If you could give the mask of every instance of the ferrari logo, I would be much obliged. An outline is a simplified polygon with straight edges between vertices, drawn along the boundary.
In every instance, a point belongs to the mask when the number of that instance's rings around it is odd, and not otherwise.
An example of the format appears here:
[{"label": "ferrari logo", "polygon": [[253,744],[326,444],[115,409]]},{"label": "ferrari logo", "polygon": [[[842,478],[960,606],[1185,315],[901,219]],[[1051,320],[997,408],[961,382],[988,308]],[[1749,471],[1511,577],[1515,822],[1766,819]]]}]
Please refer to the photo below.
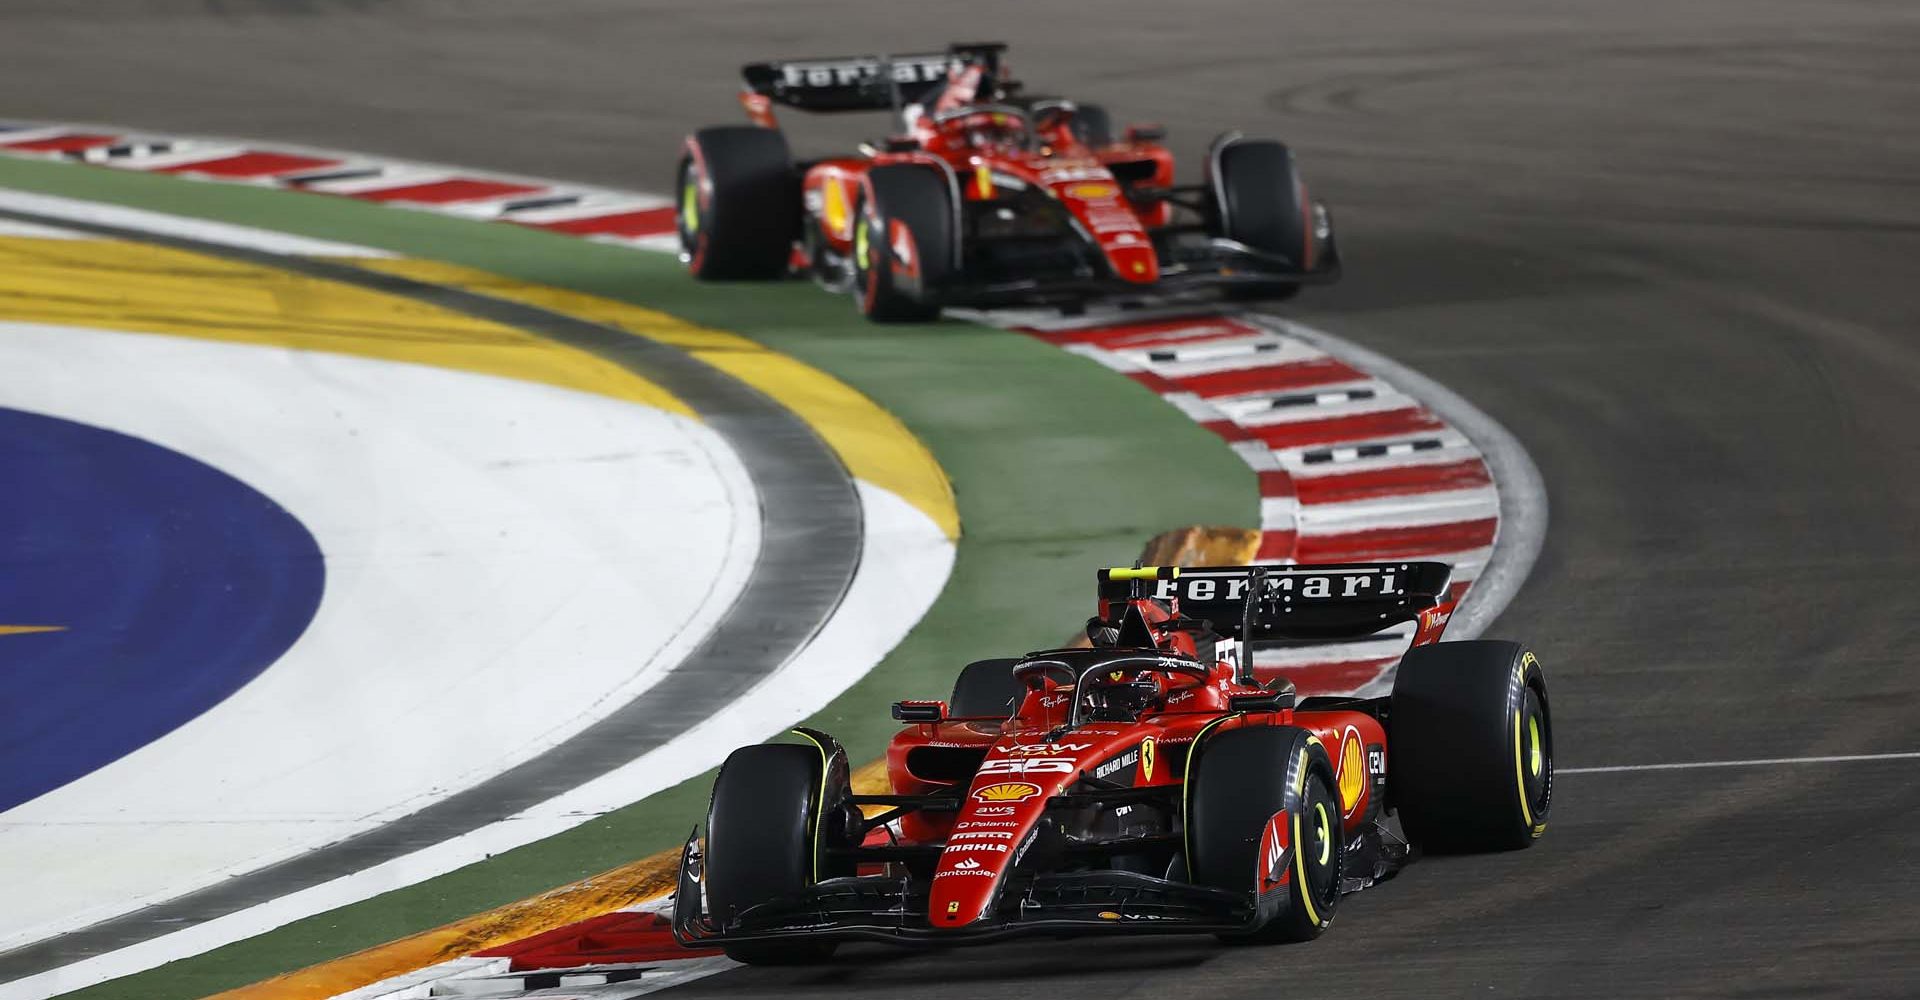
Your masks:
[{"label": "ferrari logo", "polygon": [[1113,682],[1118,682],[1122,680],[1124,673],[1120,671],[1112,671],[1109,675],[1109,680]]},{"label": "ferrari logo", "polygon": [[1143,740],[1140,749],[1140,763],[1141,775],[1143,782],[1152,782],[1156,759],[1156,745],[1154,740],[1150,737]]},{"label": "ferrari logo", "polygon": [[946,913],[951,916],[957,914],[959,910],[959,901],[950,901],[947,905]]}]

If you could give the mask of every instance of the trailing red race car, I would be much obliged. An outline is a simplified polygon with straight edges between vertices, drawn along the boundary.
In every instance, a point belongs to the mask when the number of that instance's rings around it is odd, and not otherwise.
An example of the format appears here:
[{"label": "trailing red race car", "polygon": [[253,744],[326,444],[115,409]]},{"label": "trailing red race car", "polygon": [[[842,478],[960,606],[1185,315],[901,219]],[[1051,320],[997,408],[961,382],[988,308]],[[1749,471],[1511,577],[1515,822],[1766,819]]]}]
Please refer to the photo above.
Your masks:
[{"label": "trailing red race car", "polygon": [[[1157,294],[1216,287],[1243,297],[1285,298],[1305,283],[1332,281],[1339,275],[1339,257],[1327,208],[1309,196],[1286,145],[1229,132],[1217,138],[1207,152],[1205,184],[1175,186],[1174,160],[1158,128],[1135,126],[1115,137],[1104,108],[1026,94],[1000,67],[1004,44],[956,44],[944,53],[886,58],[825,59],[749,64],[742,101],[754,125],[703,128],[688,139],[677,179],[677,217],[684,258],[696,277],[711,280],[774,279],[798,270],[834,289],[854,291],[863,313],[876,320],[909,321],[935,318],[941,306],[1058,305],[1071,309],[1099,296]],[[901,132],[854,155],[796,163],[772,113],[774,103],[809,111],[894,111]]]},{"label": "trailing red race car", "polygon": [[[821,960],[848,938],[937,945],[971,943],[1024,934],[1203,931],[1242,941],[1294,941],[1315,938],[1331,923],[1342,895],[1393,874],[1414,851],[1492,851],[1526,847],[1545,830],[1552,786],[1552,736],[1544,676],[1533,654],[1508,641],[1437,642],[1451,611],[1444,563],[1395,563],[1187,570],[1141,567],[1100,572],[1100,614],[1087,624],[1091,645],[969,664],[948,701],[900,701],[892,713],[907,725],[887,751],[892,795],[854,795],[845,751],[827,734],[796,729],[805,743],[747,746],[730,755],[715,781],[704,842],[690,837],[683,853],[673,925],[677,938],[756,964]],[[1283,679],[1256,684],[1249,651],[1255,644],[1334,640],[1411,622],[1418,628],[1387,698],[1305,698]]]}]

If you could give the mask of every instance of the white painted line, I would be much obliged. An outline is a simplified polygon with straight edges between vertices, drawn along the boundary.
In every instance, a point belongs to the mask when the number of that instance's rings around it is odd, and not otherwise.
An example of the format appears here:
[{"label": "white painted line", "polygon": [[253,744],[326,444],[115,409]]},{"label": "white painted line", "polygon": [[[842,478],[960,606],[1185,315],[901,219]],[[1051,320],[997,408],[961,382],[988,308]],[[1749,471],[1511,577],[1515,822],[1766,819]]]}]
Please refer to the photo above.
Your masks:
[{"label": "white painted line", "polygon": [[1193,392],[1172,392],[1161,394],[1164,400],[1197,423],[1205,423],[1217,421],[1235,422],[1233,415],[1223,411]]},{"label": "white painted line", "polygon": [[168,152],[116,158],[105,160],[105,165],[138,171],[151,171],[181,167],[223,159],[245,152],[241,146],[189,144],[176,144]]},{"label": "white painted line", "polygon": [[[530,224],[550,224],[668,207],[670,203],[664,199],[633,196],[612,196],[602,193],[580,195],[582,200],[563,205],[512,211],[504,216],[511,221]],[[578,194],[572,187],[556,188],[553,194]]]},{"label": "white painted line", "polygon": [[0,209],[181,237],[208,243],[279,254],[345,257],[386,258],[394,256],[390,252],[362,246],[307,238],[273,231],[166,214],[112,204],[0,189]]},{"label": "white painted line", "polygon": [[[727,749],[756,742],[815,713],[863,676],[905,636],[945,587],[953,562],[955,548],[929,517],[890,492],[859,480],[864,529],[863,556],[840,608],[806,648],[728,707],[636,761],[516,815],[391,861],[108,953],[0,985],[0,1000],[37,1000],[114,979],[244,939],[297,920],[457,869],[513,848],[566,831],[693,776],[715,765]],[[732,965],[710,964],[695,968],[723,971]],[[673,963],[676,969],[715,959]]]},{"label": "white painted line", "polygon": [[1301,533],[1313,535],[1341,534],[1386,528],[1419,527],[1478,520],[1498,516],[1499,498],[1493,486],[1463,490],[1396,495],[1362,500],[1323,504],[1300,504],[1298,517]]},{"label": "white painted line", "polygon": [[1674,770],[1819,764],[1920,759],[1920,752],[1891,752],[1889,753],[1821,756],[1665,763],[1568,768],[1555,767],[1554,775],[1616,773]]},{"label": "white painted line", "polygon": [[92,234],[0,218],[0,236],[66,240],[86,240],[95,238]]},{"label": "white painted line", "polygon": [[[177,337],[0,322],[0,404],[134,434],[217,467],[275,499],[312,531],[327,564],[323,598],[302,638],[241,690],[162,738],[0,816],[1,948],[31,942],[271,864],[396,819],[546,752],[670,675],[713,629],[746,583],[759,550],[760,505],[741,461],[706,422],[602,396],[424,365]],[[672,566],[671,575],[633,571],[651,565]]]},{"label": "white painted line", "polygon": [[[1316,396],[1313,402],[1275,407],[1264,401],[1254,407],[1241,406],[1233,408],[1241,425],[1251,428],[1275,426],[1310,421],[1359,416],[1376,413],[1407,409],[1416,405],[1415,401],[1400,392],[1389,389],[1365,398],[1352,398],[1344,394],[1330,393]],[[1287,392],[1274,395],[1292,395]]]},{"label": "white painted line", "polygon": [[368,164],[386,166],[379,175],[323,181],[302,185],[300,190],[339,195],[352,196],[443,181],[468,176],[449,171],[406,165]]},{"label": "white painted line", "polygon": [[1321,383],[1307,387],[1270,389],[1209,397],[1208,402],[1225,411],[1250,417],[1262,415],[1275,409],[1272,401],[1278,398],[1312,397],[1312,403],[1296,404],[1308,410],[1350,400],[1355,391],[1370,391],[1377,395],[1391,392],[1403,400],[1407,398],[1388,384],[1376,379],[1350,379],[1334,382]]},{"label": "white painted line", "polygon": [[[1296,482],[1312,478],[1426,465],[1445,465],[1481,458],[1480,453],[1457,431],[1445,430],[1429,437],[1440,442],[1440,447],[1417,450],[1398,450],[1382,455],[1327,462],[1306,462],[1304,456],[1308,453],[1327,449],[1323,447],[1284,449],[1274,455],[1275,462],[1286,469]],[[1405,438],[1385,439],[1394,442],[1406,442]]]}]

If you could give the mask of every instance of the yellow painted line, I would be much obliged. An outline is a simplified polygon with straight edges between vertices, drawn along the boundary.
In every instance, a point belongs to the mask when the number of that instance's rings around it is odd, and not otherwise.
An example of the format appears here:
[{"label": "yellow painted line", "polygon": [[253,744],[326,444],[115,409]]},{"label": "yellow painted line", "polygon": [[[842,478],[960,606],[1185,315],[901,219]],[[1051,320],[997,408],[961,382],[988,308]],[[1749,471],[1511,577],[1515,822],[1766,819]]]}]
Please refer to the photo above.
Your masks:
[{"label": "yellow painted line", "polygon": [[412,259],[355,259],[355,266],[524,303],[609,326],[679,348],[767,394],[811,425],[834,450],[853,476],[893,492],[931,518],[950,539],[958,537],[960,525],[951,485],[930,452],[899,420],[855,389],[828,374],[742,336],[701,327],[656,310],[564,289],[537,285],[450,264]]},{"label": "yellow painted line", "polygon": [[15,625],[0,625],[0,636],[54,632],[66,630],[67,626],[37,626]]},{"label": "yellow painted line", "polygon": [[[320,1000],[445,961],[510,943],[612,911],[662,897],[673,891],[677,881],[678,849],[671,849],[546,893],[414,935],[217,995],[213,1000]],[[1260,532],[1242,529],[1197,527],[1164,533],[1148,543],[1146,554],[1160,564],[1190,566],[1246,564],[1258,551]],[[890,793],[884,756],[855,769],[849,778],[855,795]]]},{"label": "yellow painted line", "polygon": [[265,267],[132,242],[0,237],[0,319],[312,350],[434,366],[549,385],[606,396],[692,417],[692,410],[669,393],[617,364],[526,332],[399,297]]}]

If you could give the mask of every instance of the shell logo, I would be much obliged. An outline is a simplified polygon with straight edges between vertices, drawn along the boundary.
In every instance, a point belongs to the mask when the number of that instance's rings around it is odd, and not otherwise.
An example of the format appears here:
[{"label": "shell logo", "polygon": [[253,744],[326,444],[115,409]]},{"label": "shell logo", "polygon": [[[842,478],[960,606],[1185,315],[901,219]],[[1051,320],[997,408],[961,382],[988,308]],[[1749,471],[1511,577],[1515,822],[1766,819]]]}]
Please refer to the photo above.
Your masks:
[{"label": "shell logo", "polygon": [[1112,184],[1100,183],[1081,183],[1067,187],[1065,193],[1070,197],[1081,200],[1097,200],[1116,196],[1120,193],[1118,188]]},{"label": "shell logo", "polygon": [[1349,727],[1342,740],[1343,746],[1338,774],[1339,790],[1345,813],[1350,814],[1359,803],[1367,773],[1363,758],[1362,742],[1357,729]]},{"label": "shell logo", "polygon": [[1040,794],[1042,789],[1032,783],[1022,782],[1003,782],[986,786],[973,792],[973,796],[977,801],[998,803],[1007,802],[1021,802]]},{"label": "shell logo", "polygon": [[823,196],[822,219],[825,229],[837,237],[845,238],[849,234],[850,211],[846,193],[838,179],[829,178],[824,185]]}]

